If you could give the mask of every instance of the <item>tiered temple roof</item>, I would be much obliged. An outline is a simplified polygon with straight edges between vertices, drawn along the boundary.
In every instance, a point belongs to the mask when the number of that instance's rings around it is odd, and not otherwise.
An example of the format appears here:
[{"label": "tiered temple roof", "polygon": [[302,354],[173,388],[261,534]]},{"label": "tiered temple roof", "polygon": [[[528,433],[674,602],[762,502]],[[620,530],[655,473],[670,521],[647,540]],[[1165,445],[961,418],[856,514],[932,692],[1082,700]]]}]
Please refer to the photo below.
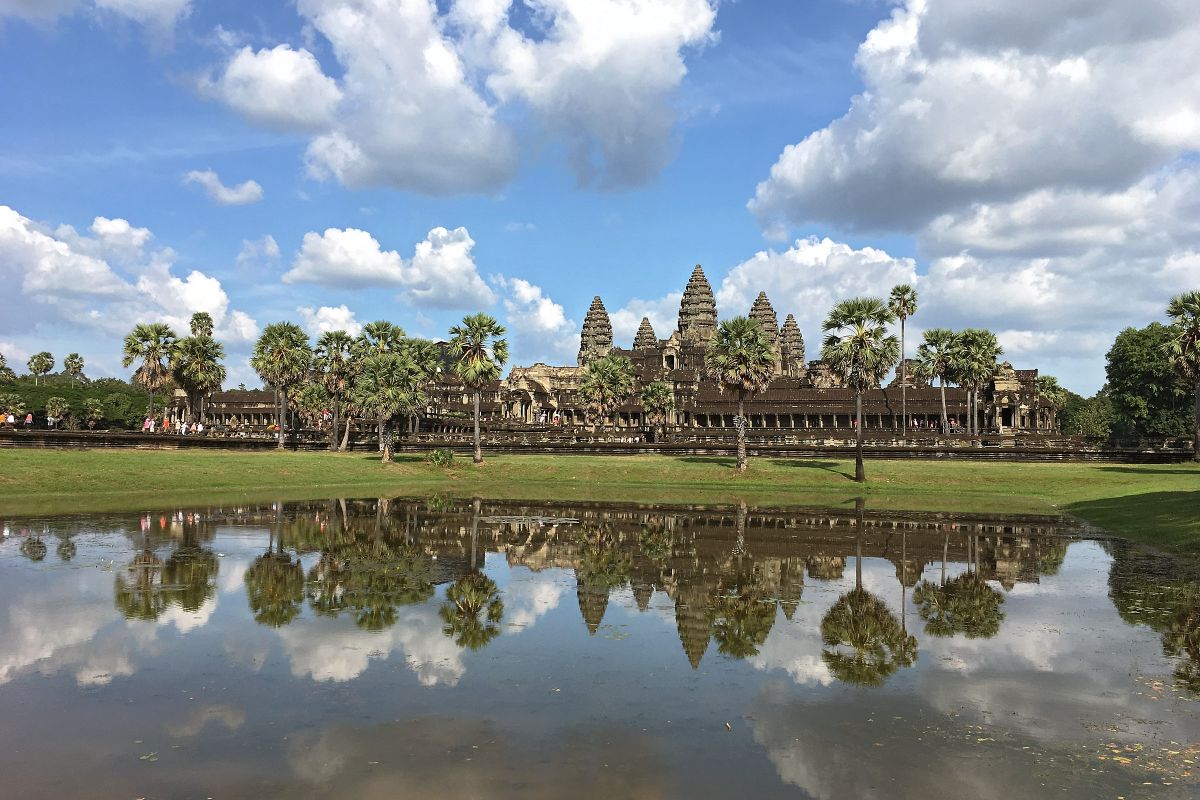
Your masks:
[{"label": "tiered temple roof", "polygon": [[680,337],[685,343],[704,345],[715,335],[717,323],[717,312],[715,298],[711,287],[700,265],[696,265],[685,289],[681,302],[678,325]]},{"label": "tiered temple roof", "polygon": [[578,356],[578,366],[584,366],[594,360],[608,355],[613,348],[613,337],[612,328],[609,316],[600,297],[595,296],[585,317],[582,328],[580,350]]},{"label": "tiered temple roof", "polygon": [[807,369],[804,339],[797,322],[793,314],[788,314],[784,324],[780,331],[780,348],[783,374],[789,377],[796,378],[804,377]]},{"label": "tiered temple roof", "polygon": [[651,349],[658,346],[659,342],[651,324],[647,317],[643,317],[635,337],[633,345],[633,349],[638,350]]}]

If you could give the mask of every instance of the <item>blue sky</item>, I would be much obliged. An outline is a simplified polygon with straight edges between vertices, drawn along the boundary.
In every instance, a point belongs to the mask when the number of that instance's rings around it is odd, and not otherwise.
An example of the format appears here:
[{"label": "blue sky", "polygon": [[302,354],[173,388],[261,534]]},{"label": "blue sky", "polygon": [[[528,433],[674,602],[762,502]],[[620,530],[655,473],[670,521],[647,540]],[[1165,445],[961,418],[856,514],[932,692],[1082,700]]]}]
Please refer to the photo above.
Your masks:
[{"label": "blue sky", "polygon": [[821,318],[835,300],[912,280],[923,298],[911,332],[936,325],[991,327],[1017,367],[1042,367],[1084,393],[1100,387],[1107,346],[1119,328],[1156,319],[1171,294],[1200,286],[1195,156],[1200,140],[1200,12],[1181,0],[1049,0],[1032,13],[979,0],[909,0],[905,3],[834,0],[446,0],[308,0],[248,3],[193,0],[0,0],[0,131],[0,272],[11,309],[0,321],[0,352],[19,365],[36,350],[81,351],[92,375],[119,374],[120,333],[143,318],[180,322],[196,309],[213,311],[236,379],[255,383],[244,358],[259,328],[280,318],[304,322],[312,331],[388,318],[416,334],[437,337],[466,312],[486,309],[510,325],[516,362],[571,363],[590,297],[600,293],[613,316],[618,344],[627,345],[642,314],[667,336],[692,264],[704,264],[724,316],[745,313],[758,290],[767,290],[780,317],[795,312],[815,359]]}]

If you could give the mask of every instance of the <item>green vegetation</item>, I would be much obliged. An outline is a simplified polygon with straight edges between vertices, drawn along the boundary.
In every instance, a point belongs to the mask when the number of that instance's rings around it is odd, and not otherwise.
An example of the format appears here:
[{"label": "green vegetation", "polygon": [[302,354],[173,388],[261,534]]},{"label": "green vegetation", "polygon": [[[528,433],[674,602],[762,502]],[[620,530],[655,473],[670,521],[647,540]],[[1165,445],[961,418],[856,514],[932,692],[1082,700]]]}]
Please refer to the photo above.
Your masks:
[{"label": "green vegetation", "polygon": [[705,370],[707,377],[715,381],[722,393],[729,392],[737,398],[737,416],[735,420],[737,435],[737,470],[744,473],[747,468],[745,402],[766,389],[773,377],[774,354],[763,330],[757,321],[740,316],[721,322],[705,356]]},{"label": "green vegetation", "polygon": [[295,500],[334,496],[482,495],[492,499],[579,500],[638,503],[725,505],[741,500],[758,507],[840,506],[862,495],[871,509],[1024,514],[1070,513],[1115,534],[1168,548],[1200,552],[1200,465],[1140,465],[946,461],[872,461],[872,481],[864,486],[853,483],[853,464],[838,460],[758,459],[748,473],[737,475],[731,458],[675,458],[660,456],[495,456],[483,470],[466,464],[445,468],[430,464],[423,455],[405,455],[383,467],[374,453],[250,453],[195,451],[113,451],[5,450],[0,481],[0,514],[65,513],[255,500]]},{"label": "green vegetation", "polygon": [[[12,412],[20,421],[27,412],[32,412],[37,420],[37,427],[45,427],[45,410],[51,398],[62,398],[70,408],[61,427],[80,427],[95,418],[94,427],[101,429],[115,428],[134,429],[139,428],[146,413],[146,397],[135,387],[125,382],[113,379],[85,380],[77,382],[71,376],[51,374],[36,380],[31,376],[0,384],[0,413]],[[98,406],[101,411],[98,419],[90,412]]]}]

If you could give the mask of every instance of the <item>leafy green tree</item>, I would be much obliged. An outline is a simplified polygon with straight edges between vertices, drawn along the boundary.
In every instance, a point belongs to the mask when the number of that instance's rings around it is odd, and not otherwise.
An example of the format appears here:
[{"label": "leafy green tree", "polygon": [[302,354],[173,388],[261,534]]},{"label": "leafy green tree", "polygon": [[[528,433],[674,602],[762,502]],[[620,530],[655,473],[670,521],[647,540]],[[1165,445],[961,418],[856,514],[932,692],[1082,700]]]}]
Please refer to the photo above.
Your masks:
[{"label": "leafy green tree", "polygon": [[930,381],[936,378],[940,380],[940,387],[942,414],[941,418],[943,432],[948,428],[948,414],[945,391],[946,382],[952,379],[955,373],[955,354],[959,344],[959,335],[947,328],[935,328],[924,331],[924,339],[917,351],[917,368],[922,379]]},{"label": "leafy green tree", "polygon": [[669,419],[674,407],[674,398],[671,385],[664,381],[659,380],[650,383],[643,387],[640,397],[641,404],[645,412],[647,421],[656,433],[660,433]]},{"label": "leafy green tree", "polygon": [[85,425],[90,429],[94,429],[105,419],[104,410],[104,406],[100,400],[93,398],[87,398],[84,402],[84,410],[82,419]]},{"label": "leafy green tree", "polygon": [[333,415],[330,442],[330,450],[337,448],[338,433],[341,419],[351,392],[353,376],[355,369],[355,340],[343,329],[324,333],[317,341],[314,351],[314,367],[317,379],[328,394]]},{"label": "leafy green tree", "polygon": [[1106,369],[1108,392],[1116,414],[1115,432],[1122,435],[1153,436],[1185,436],[1193,431],[1192,384],[1173,368],[1168,352],[1173,337],[1171,328],[1156,322],[1141,329],[1127,328],[1119,333],[1107,355]]},{"label": "leafy green tree", "polygon": [[17,378],[16,374],[7,364],[5,356],[0,352],[0,382],[15,382]]},{"label": "leafy green tree", "polygon": [[138,553],[125,571],[117,573],[114,583],[115,606],[128,619],[151,621],[155,620],[166,610],[168,603],[163,583],[163,562],[151,549],[147,547]]},{"label": "leafy green tree", "polygon": [[20,395],[13,393],[0,394],[0,414],[6,415],[10,413],[16,418],[23,417],[26,412],[26,407],[23,399]]},{"label": "leafy green tree", "polygon": [[744,472],[747,468],[746,433],[748,422],[745,415],[745,401],[766,389],[774,376],[775,355],[759,323],[742,315],[720,323],[705,355],[705,370],[707,377],[715,380],[721,393],[731,392],[736,396],[738,413],[735,422],[737,434],[737,471]]},{"label": "leafy green tree", "polygon": [[[1055,419],[1059,421],[1059,417],[1071,394],[1066,388],[1061,385],[1056,377],[1052,375],[1039,375],[1037,385],[1039,398],[1053,409],[1055,413]],[[1061,420],[1058,426],[1061,430]]]},{"label": "leafy green tree", "polygon": [[500,379],[501,369],[508,357],[508,346],[504,336],[507,330],[489,315],[481,313],[464,317],[462,323],[451,328],[449,332],[451,337],[450,350],[454,358],[454,370],[459,379],[473,392],[474,446],[473,461],[477,466],[483,463],[480,432],[480,407],[482,386]]},{"label": "leafy green tree", "polygon": [[85,360],[77,353],[70,353],[64,358],[63,365],[64,370],[72,379],[78,385],[85,366]]},{"label": "leafy green tree", "polygon": [[201,338],[212,338],[214,334],[214,321],[211,315],[206,312],[196,312],[191,316],[190,323],[190,330],[192,337]]},{"label": "leafy green tree", "polygon": [[59,396],[52,396],[47,399],[46,404],[46,413],[47,417],[56,420],[55,427],[57,427],[69,417],[71,412],[71,408],[67,399]]},{"label": "leafy green tree", "polygon": [[198,545],[192,537],[185,536],[184,540],[166,560],[163,570],[163,582],[173,590],[169,602],[177,603],[185,612],[194,613],[216,595],[216,580],[219,568],[218,558],[213,551]]},{"label": "leafy green tree", "polygon": [[1090,437],[1107,439],[1111,436],[1116,419],[1116,413],[1112,402],[1108,395],[1107,387],[1103,387],[1097,394],[1090,398],[1085,398],[1067,390],[1063,406],[1058,416],[1059,429],[1068,435]]},{"label": "leafy green tree", "polygon": [[49,352],[43,351],[31,356],[27,362],[27,367],[29,371],[35,378],[35,387],[38,383],[39,378],[44,376],[53,370],[55,362],[53,357]]},{"label": "leafy green tree", "polygon": [[431,380],[442,371],[443,363],[442,352],[432,340],[410,337],[402,340],[399,348],[402,353],[408,357],[421,373],[425,380]]},{"label": "leafy green tree", "polygon": [[330,542],[322,550],[321,558],[309,572],[306,590],[310,605],[319,615],[337,616],[345,611],[353,614],[357,625],[368,630],[381,630],[395,624],[398,607],[423,602],[434,595],[433,566],[429,557],[414,545],[356,532],[349,540]]},{"label": "leafy green tree", "polygon": [[425,405],[426,399],[422,389],[424,380],[420,371],[408,357],[398,352],[383,352],[370,355],[364,358],[354,384],[353,395],[355,406],[363,411],[380,419],[383,425],[382,456],[383,463],[389,463],[393,458],[392,439],[397,418],[414,413]]},{"label": "leafy green tree", "polygon": [[279,394],[276,406],[279,425],[278,446],[281,450],[285,443],[285,411],[288,407],[288,396],[308,375],[312,359],[307,337],[302,328],[293,323],[281,322],[268,325],[256,343],[250,363],[262,379]]},{"label": "leafy green tree", "polygon": [[326,389],[319,383],[305,383],[294,393],[291,399],[292,408],[300,415],[303,425],[308,428],[314,428],[318,426],[324,412],[330,407],[331,399]]},{"label": "leafy green tree", "polygon": [[822,358],[834,372],[840,375],[845,386],[856,392],[856,481],[862,482],[866,480],[863,453],[862,396],[865,391],[878,386],[899,359],[900,347],[896,337],[887,333],[887,327],[894,319],[892,311],[880,299],[863,297],[842,301],[831,310],[823,325],[825,335],[822,348]]},{"label": "leafy green tree", "polygon": [[19,549],[23,556],[32,561],[38,562],[44,560],[47,553],[47,547],[44,541],[37,534],[33,534],[23,540]]},{"label": "leafy green tree", "polygon": [[901,349],[900,358],[900,368],[902,409],[901,420],[903,432],[901,436],[907,436],[908,422],[906,407],[907,372],[906,353],[905,328],[906,320],[915,314],[918,308],[918,295],[911,285],[902,284],[893,287],[889,295],[888,307],[894,317],[899,320],[901,329],[900,345]]},{"label": "leafy green tree", "polygon": [[1192,427],[1194,460],[1200,461],[1200,290],[1175,296],[1168,305],[1167,313],[1172,321],[1167,348],[1168,359],[1178,376],[1191,384],[1193,397],[1193,423]]},{"label": "leafy green tree", "polygon": [[580,381],[580,396],[587,404],[589,416],[599,421],[601,428],[605,426],[611,416],[621,404],[628,400],[633,394],[636,378],[634,368],[630,360],[620,356],[608,355],[590,362],[584,369]]},{"label": "leafy green tree", "polygon": [[995,334],[985,329],[968,328],[958,334],[951,350],[951,370],[955,381],[968,390],[968,433],[977,434],[978,408],[978,391],[991,381],[996,371],[997,362],[1003,351]]},{"label": "leafy green tree", "polygon": [[198,415],[201,422],[205,421],[204,404],[205,398],[220,389],[227,375],[225,366],[221,363],[225,357],[224,346],[209,336],[192,336],[177,341],[172,350],[169,362],[174,383],[186,392],[188,408],[188,419],[194,421]]},{"label": "leafy green tree", "polygon": [[170,327],[162,323],[140,323],[124,338],[122,364],[127,368],[138,361],[142,362],[133,375],[133,380],[149,393],[148,415],[153,416],[154,410],[154,393],[169,385],[171,379],[168,363],[177,336]]}]

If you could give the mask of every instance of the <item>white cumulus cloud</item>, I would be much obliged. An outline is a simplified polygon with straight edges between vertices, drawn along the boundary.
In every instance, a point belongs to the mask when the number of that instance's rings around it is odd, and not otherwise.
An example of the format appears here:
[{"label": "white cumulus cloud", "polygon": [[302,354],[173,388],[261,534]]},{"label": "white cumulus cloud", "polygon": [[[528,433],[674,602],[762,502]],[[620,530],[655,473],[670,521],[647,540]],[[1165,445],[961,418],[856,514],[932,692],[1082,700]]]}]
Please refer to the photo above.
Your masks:
[{"label": "white cumulus cloud", "polygon": [[256,51],[247,46],[235,52],[217,79],[205,78],[200,85],[204,92],[216,97],[252,121],[272,128],[286,130],[320,130],[330,124],[335,109],[342,98],[342,92],[333,79],[325,75],[315,56],[306,49],[293,50],[289,45],[282,44],[273,48]]},{"label": "white cumulus cloud", "polygon": [[512,347],[513,363],[520,363],[531,358],[547,358],[563,363],[573,363],[579,347],[579,333],[576,323],[566,317],[563,307],[551,299],[542,288],[523,279],[498,276],[493,279],[497,287],[506,293],[503,300]]},{"label": "white cumulus cloud", "polygon": [[475,243],[465,228],[448,229],[440,227],[431,230],[424,241],[417,243],[412,259],[406,260],[395,250],[383,250],[379,242],[368,232],[353,228],[341,229],[331,228],[320,234],[313,232],[307,233],[289,271],[283,277],[284,283],[312,283],[343,288],[358,288],[394,285],[402,288],[401,297],[410,304],[445,309],[476,309],[494,304],[496,296],[479,275],[472,252]]},{"label": "white cumulus cloud", "polygon": [[241,205],[254,203],[260,201],[263,197],[263,190],[260,184],[253,180],[247,180],[235,186],[229,187],[223,184],[218,174],[212,170],[194,170],[187,173],[184,178],[185,183],[199,185],[212,200],[220,205]]},{"label": "white cumulus cloud", "polygon": [[344,304],[336,307],[322,306],[316,309],[305,306],[298,307],[297,311],[301,316],[305,330],[315,339],[325,333],[341,330],[352,336],[356,336],[362,331],[362,324],[357,321],[355,313]]}]

